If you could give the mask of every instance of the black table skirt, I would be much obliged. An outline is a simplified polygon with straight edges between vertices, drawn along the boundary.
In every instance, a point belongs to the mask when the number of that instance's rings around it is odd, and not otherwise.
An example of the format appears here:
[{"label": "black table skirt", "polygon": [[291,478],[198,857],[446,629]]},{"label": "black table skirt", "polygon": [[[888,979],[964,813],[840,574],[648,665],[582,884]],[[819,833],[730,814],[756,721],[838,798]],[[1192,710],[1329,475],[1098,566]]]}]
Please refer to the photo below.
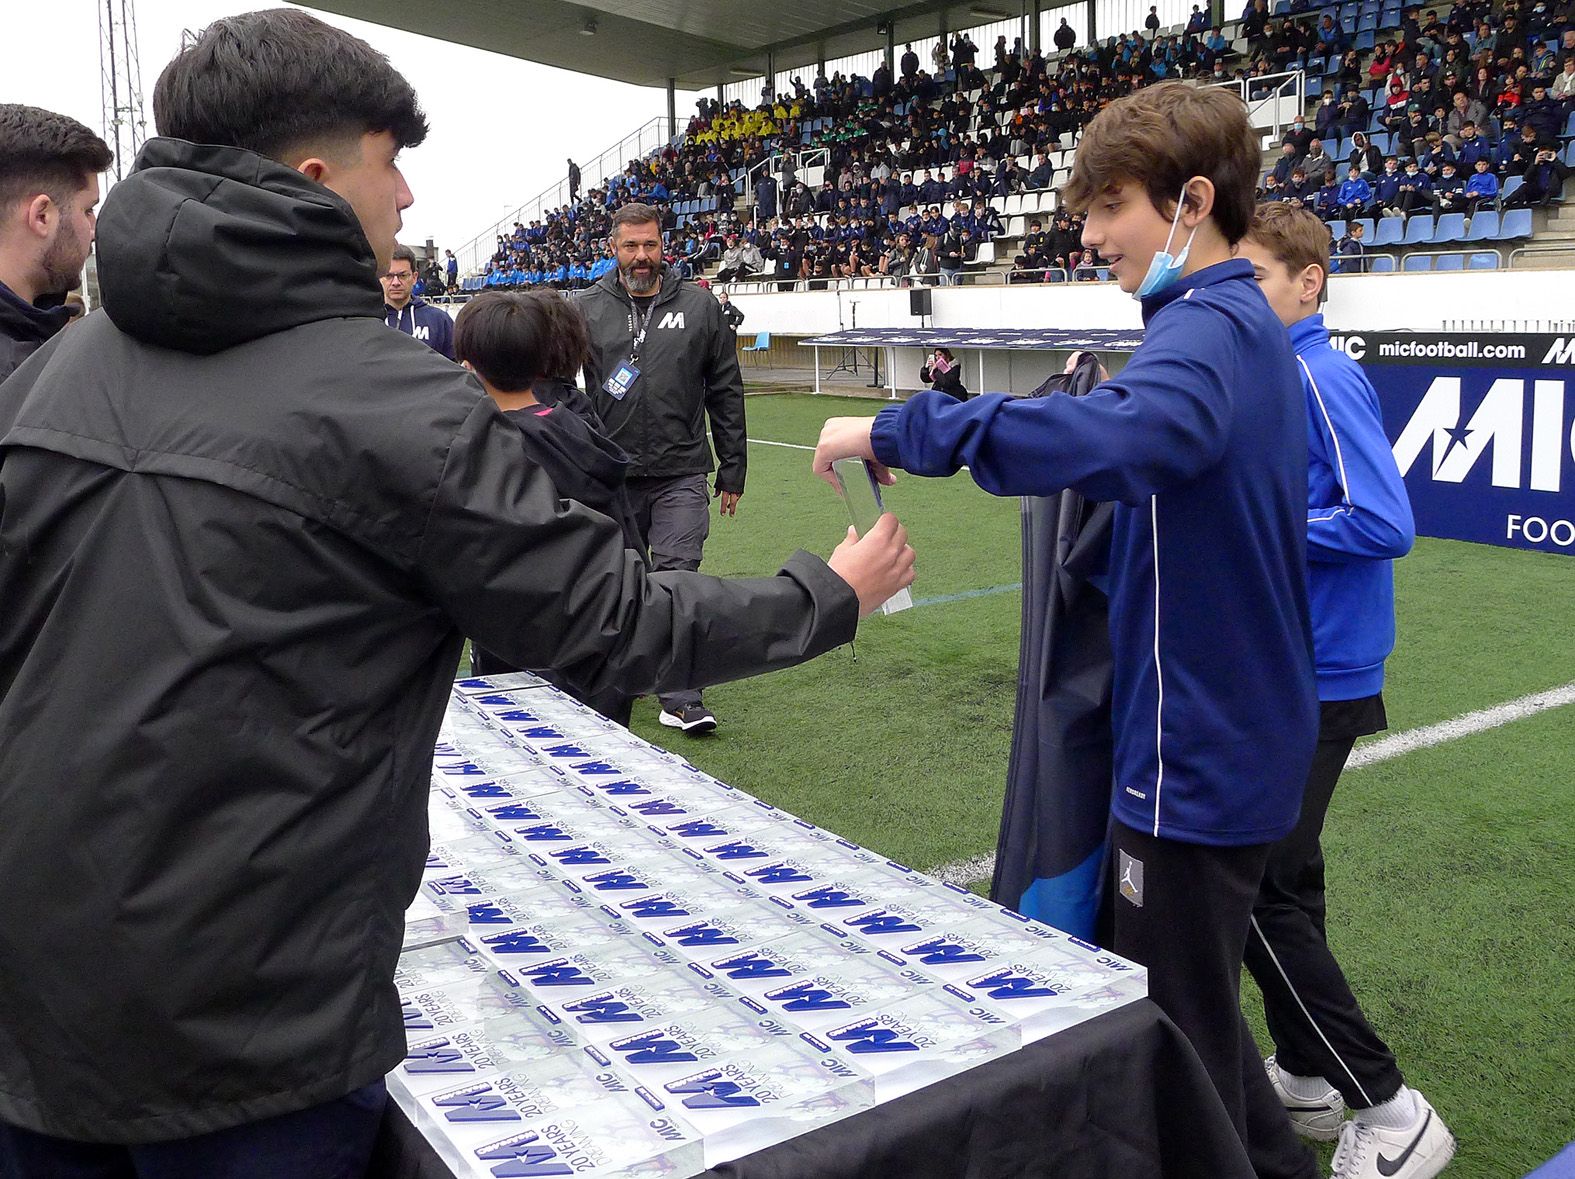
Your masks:
[{"label": "black table skirt", "polygon": [[[704,1173],[704,1179],[1157,1179],[1253,1179],[1253,1170],[1189,1042],[1151,1002],[1143,999],[939,1083]],[[369,1179],[452,1179],[451,1173],[391,1101]]]}]

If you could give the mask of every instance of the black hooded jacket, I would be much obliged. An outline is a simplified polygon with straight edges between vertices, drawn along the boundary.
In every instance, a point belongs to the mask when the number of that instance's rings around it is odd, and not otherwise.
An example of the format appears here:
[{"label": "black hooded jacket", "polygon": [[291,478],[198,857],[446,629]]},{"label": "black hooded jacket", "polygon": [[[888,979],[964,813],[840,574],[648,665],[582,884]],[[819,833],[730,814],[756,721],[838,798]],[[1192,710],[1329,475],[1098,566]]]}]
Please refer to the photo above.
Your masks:
[{"label": "black hooded jacket", "polygon": [[613,520],[563,497],[521,453],[520,434],[465,372],[382,322],[374,256],[348,204],[295,171],[248,152],[155,138],[103,206],[98,245],[104,309],[50,342],[0,389],[0,874],[0,1122],[70,1139],[132,1143],[191,1136],[333,1100],[384,1075],[405,1052],[394,974],[405,911],[424,866],[431,752],[465,633],[522,666],[552,668],[591,691],[615,684],[634,692],[694,687],[793,664],[852,638],[858,605],[850,588],[815,557],[796,554],[777,577],[727,582],[693,573],[648,574]]},{"label": "black hooded jacket", "polygon": [[50,300],[43,306],[28,303],[0,282],[0,383],[4,380],[44,343],[64,328],[71,320],[71,310],[59,299]]}]

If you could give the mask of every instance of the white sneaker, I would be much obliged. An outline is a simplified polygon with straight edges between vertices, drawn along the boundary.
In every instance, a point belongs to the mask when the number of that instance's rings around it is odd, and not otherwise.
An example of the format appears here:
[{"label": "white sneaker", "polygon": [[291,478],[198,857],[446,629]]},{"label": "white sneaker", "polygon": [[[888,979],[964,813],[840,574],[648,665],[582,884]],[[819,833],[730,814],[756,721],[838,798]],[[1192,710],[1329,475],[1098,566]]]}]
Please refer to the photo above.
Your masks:
[{"label": "white sneaker", "polygon": [[1455,1139],[1426,1099],[1412,1090],[1420,1116],[1410,1127],[1400,1129],[1372,1126],[1361,1121],[1359,1115],[1346,1122],[1339,1133],[1339,1143],[1332,1160],[1331,1179],[1431,1179],[1443,1171],[1455,1152]]},{"label": "white sneaker", "polygon": [[1286,1110],[1297,1133],[1303,1137],[1317,1141],[1330,1142],[1338,1138],[1347,1113],[1346,1105],[1338,1090],[1331,1086],[1326,1086],[1324,1091],[1309,1100],[1295,1096],[1287,1091],[1274,1055],[1270,1055],[1264,1062],[1269,1081],[1277,1097]]}]

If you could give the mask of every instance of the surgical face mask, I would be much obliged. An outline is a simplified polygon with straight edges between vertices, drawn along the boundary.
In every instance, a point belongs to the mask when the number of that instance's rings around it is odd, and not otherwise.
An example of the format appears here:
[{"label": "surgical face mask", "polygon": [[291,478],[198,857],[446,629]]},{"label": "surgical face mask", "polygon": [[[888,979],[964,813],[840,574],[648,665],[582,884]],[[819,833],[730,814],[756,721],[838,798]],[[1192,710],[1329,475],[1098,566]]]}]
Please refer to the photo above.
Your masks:
[{"label": "surgical face mask", "polygon": [[1186,243],[1174,258],[1169,252],[1181,213],[1185,205],[1186,192],[1183,188],[1167,237],[1164,249],[1155,252],[1142,282],[1132,296],[1140,300],[1158,293],[1173,285],[1179,277],[1188,257],[1196,227],[1190,233]]}]

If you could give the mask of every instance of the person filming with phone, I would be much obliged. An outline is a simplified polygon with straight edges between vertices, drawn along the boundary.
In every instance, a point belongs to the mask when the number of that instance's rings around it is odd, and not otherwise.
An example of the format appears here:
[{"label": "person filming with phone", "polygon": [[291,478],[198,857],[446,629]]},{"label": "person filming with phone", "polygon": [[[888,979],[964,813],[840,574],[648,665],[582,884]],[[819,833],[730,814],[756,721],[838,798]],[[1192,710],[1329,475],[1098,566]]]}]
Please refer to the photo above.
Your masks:
[{"label": "person filming with phone", "polygon": [[970,396],[961,379],[961,367],[951,349],[940,347],[933,351],[928,363],[920,369],[920,379],[935,389],[959,401],[966,401]]}]

